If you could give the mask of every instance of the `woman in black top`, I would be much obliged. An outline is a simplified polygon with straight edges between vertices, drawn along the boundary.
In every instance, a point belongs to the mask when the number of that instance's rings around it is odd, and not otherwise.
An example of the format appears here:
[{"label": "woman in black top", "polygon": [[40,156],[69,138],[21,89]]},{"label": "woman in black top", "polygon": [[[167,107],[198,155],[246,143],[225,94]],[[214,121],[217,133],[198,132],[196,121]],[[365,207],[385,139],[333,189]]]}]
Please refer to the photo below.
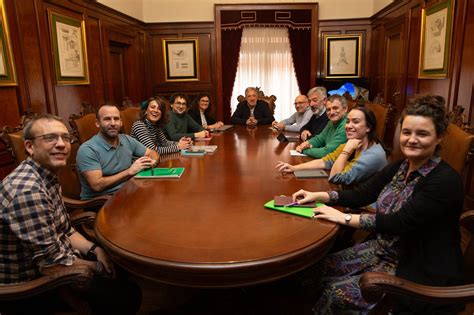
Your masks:
[{"label": "woman in black top", "polygon": [[191,108],[189,109],[188,114],[199,124],[204,128],[209,130],[219,128],[224,125],[221,121],[217,121],[211,116],[210,103],[210,98],[209,94],[205,93],[200,93],[195,100]]},{"label": "woman in black top", "polygon": [[[439,146],[448,124],[443,97],[427,95],[418,97],[410,102],[401,117],[400,147],[406,159],[388,166],[354,190],[322,192],[311,192],[300,190],[293,195],[293,199],[304,197],[299,202],[319,201],[328,204],[349,207],[358,207],[367,205],[377,201],[377,214],[353,214],[345,213],[326,205],[314,209],[316,218],[323,219],[376,233],[375,238],[328,256],[320,262],[317,269],[321,274],[320,282],[322,293],[314,308],[315,314],[323,314],[350,311],[366,312],[375,306],[364,301],[358,285],[361,275],[367,271],[376,271],[387,272],[420,284],[439,286],[462,285],[462,256],[460,246],[459,220],[464,196],[461,176],[446,163],[439,158]],[[438,305],[415,301],[408,298],[399,298],[393,310],[394,314],[406,313],[413,314],[455,314],[463,307],[459,305]]]}]

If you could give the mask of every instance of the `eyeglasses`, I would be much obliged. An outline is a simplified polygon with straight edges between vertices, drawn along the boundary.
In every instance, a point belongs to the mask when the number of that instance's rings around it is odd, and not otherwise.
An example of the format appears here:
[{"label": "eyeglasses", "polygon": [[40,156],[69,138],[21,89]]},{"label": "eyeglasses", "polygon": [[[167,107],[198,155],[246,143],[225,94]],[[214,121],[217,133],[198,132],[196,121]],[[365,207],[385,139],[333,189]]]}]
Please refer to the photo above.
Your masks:
[{"label": "eyeglasses", "polygon": [[32,137],[26,140],[33,140],[37,138],[41,138],[47,143],[57,143],[59,140],[60,137],[64,143],[70,143],[72,139],[71,135],[69,133],[57,134],[53,133],[49,133],[49,134],[40,135],[38,136]]},{"label": "eyeglasses", "polygon": [[185,102],[174,102],[174,105],[182,106],[186,106],[188,104]]}]

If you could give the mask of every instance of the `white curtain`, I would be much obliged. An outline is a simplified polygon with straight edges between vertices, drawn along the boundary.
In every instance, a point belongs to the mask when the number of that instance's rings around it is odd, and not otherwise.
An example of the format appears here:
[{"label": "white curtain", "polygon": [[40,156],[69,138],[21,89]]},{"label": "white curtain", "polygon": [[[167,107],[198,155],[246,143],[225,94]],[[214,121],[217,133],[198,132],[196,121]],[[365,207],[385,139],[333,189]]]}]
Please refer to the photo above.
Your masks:
[{"label": "white curtain", "polygon": [[238,104],[237,95],[244,95],[245,89],[250,86],[256,86],[261,88],[265,95],[274,95],[277,97],[274,117],[278,121],[286,118],[295,112],[294,105],[294,100],[300,93],[297,83],[293,65],[288,32],[287,28],[273,28],[265,27],[257,28],[245,27],[243,31],[236,77],[231,100],[231,112],[234,112]]}]

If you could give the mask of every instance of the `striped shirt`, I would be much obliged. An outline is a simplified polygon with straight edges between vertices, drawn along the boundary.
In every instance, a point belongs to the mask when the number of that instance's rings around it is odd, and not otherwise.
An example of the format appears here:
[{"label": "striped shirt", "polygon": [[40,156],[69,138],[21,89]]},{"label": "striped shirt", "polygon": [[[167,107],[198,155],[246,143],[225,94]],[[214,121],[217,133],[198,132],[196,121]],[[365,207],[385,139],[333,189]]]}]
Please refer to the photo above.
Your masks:
[{"label": "striped shirt", "polygon": [[163,129],[151,123],[146,119],[142,120],[138,120],[133,123],[131,132],[131,136],[140,142],[148,148],[156,151],[160,154],[165,154],[179,152],[180,150],[177,144],[177,142],[168,140],[165,135]]},{"label": "striped shirt", "polygon": [[4,178],[0,185],[1,207],[0,230],[0,283],[7,284],[28,281],[41,276],[40,267],[58,264],[73,265],[75,258],[69,237],[75,232],[70,223],[69,218],[61,197],[61,188],[56,175],[33,160],[29,158],[19,165],[11,174]]}]

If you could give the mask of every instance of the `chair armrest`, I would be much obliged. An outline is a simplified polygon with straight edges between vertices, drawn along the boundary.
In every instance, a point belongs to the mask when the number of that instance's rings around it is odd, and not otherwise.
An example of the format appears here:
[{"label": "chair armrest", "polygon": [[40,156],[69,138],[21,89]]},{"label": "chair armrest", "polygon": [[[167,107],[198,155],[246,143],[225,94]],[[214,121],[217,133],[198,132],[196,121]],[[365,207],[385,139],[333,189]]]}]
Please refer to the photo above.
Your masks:
[{"label": "chair armrest", "polygon": [[97,240],[94,231],[94,226],[96,217],[96,213],[88,211],[89,212],[69,213],[71,224],[75,230],[92,242],[97,242]]},{"label": "chair armrest", "polygon": [[93,276],[92,271],[88,267],[83,265],[77,266],[56,265],[48,268],[48,274],[42,276],[34,280],[20,283],[10,284],[0,284],[0,301],[13,300],[28,298],[65,285],[74,285],[80,287],[86,286],[91,280]]},{"label": "chair armrest", "polygon": [[70,214],[70,218],[71,224],[72,226],[85,225],[89,226],[93,228],[95,221],[96,217],[96,213],[88,211],[89,212],[85,212],[75,213]]},{"label": "chair armrest", "polygon": [[460,221],[460,225],[464,227],[469,230],[469,231],[474,232],[474,210],[470,210],[461,214]]},{"label": "chair armrest", "polygon": [[414,299],[432,303],[468,303],[474,301],[474,285],[453,286],[447,287],[429,286],[417,284],[395,276],[384,273],[374,272],[367,272],[363,274],[359,283],[362,294],[365,300],[372,303],[379,301],[384,294],[400,296],[408,296]]},{"label": "chair armrest", "polygon": [[62,196],[64,203],[66,207],[69,211],[77,209],[83,209],[92,208],[97,209],[101,207],[106,201],[110,199],[110,196],[99,196],[91,199],[85,200],[80,200],[74,199],[64,196]]}]

